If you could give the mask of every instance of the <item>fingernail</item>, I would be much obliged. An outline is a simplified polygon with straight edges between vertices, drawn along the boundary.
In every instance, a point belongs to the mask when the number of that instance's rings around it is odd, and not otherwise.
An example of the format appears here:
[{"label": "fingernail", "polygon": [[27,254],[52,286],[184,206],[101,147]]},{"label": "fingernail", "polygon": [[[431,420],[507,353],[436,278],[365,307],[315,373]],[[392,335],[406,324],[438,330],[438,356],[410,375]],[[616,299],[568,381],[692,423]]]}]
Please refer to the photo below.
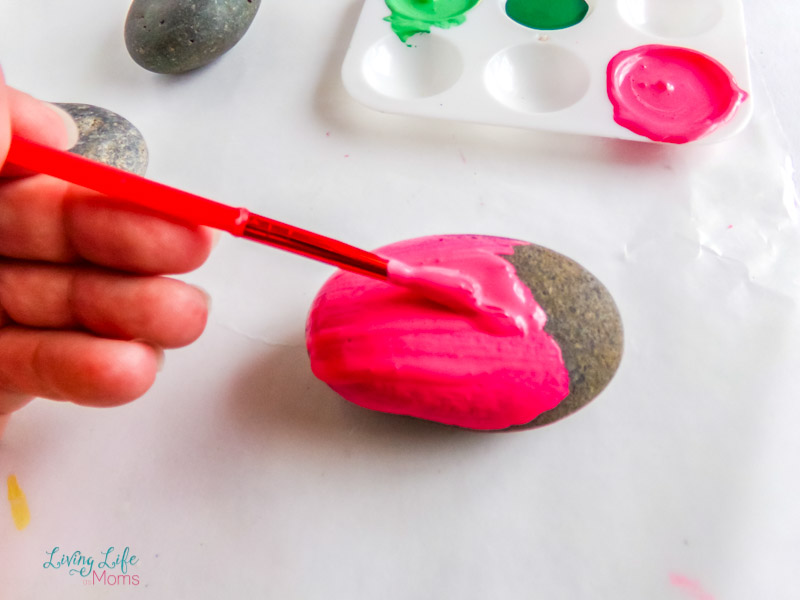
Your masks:
[{"label": "fingernail", "polygon": [[165,353],[163,349],[159,347],[153,347],[156,352],[157,364],[157,371],[159,372],[163,371],[165,360]]},{"label": "fingernail", "polygon": [[211,244],[212,249],[216,247],[219,242],[221,238],[222,234],[221,230],[216,229],[212,229],[212,246]]},{"label": "fingernail", "polygon": [[[152,344],[148,344],[154,351],[157,363],[157,372],[163,371],[165,359],[165,353],[162,347],[156,346]],[[141,343],[146,343],[145,341]]]},{"label": "fingernail", "polygon": [[52,103],[44,103],[50,108],[61,118],[65,126],[65,130],[67,131],[68,141],[68,145],[66,149],[71,149],[78,142],[80,135],[78,127],[72,116],[62,108]]},{"label": "fingernail", "polygon": [[160,347],[147,340],[141,339],[135,339],[130,341],[137,343],[150,347],[153,351],[155,355],[157,363],[157,370],[158,372],[162,371],[164,366],[165,354],[163,348]]},{"label": "fingernail", "polygon": [[201,293],[205,298],[207,307],[210,313],[212,303],[212,298],[210,294],[206,290],[201,287],[196,285],[191,286]]}]

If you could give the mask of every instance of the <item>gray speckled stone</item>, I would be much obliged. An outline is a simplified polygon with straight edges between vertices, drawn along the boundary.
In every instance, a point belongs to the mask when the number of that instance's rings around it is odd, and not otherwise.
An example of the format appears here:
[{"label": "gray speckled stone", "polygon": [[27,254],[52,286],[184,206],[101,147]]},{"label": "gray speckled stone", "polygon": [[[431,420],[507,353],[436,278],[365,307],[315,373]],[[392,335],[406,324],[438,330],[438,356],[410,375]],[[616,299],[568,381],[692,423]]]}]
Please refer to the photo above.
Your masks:
[{"label": "gray speckled stone", "polygon": [[145,173],[148,161],[148,151],[144,138],[137,128],[127,120],[116,113],[93,105],[73,103],[55,103],[70,114],[76,122],[79,132],[78,142],[70,151],[88,158],[140,175]]},{"label": "gray speckled stone", "polygon": [[545,329],[559,344],[570,378],[570,393],[558,406],[542,414],[522,428],[539,427],[560,420],[586,405],[604,389],[615,373],[621,360],[623,348],[623,331],[621,319],[615,303],[607,289],[590,273],[574,261],[549,249],[534,245],[515,246],[514,255],[506,257],[514,266],[519,277],[531,291],[536,301],[546,312],[548,319]]},{"label": "gray speckled stone", "polygon": [[141,66],[156,73],[173,74],[186,72],[208,64],[232,48],[243,36],[251,24],[260,5],[260,0],[134,0],[128,12],[124,31],[126,46],[132,58]]}]

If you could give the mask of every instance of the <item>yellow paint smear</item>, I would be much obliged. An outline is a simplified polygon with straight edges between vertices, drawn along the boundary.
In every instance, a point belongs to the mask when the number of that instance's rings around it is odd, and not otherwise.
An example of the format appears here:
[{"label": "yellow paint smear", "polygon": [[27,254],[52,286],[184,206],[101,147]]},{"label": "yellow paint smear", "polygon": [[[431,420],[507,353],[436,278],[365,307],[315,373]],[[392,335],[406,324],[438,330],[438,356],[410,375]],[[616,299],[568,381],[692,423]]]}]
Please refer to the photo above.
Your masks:
[{"label": "yellow paint smear", "polygon": [[26,528],[30,522],[30,511],[25,496],[16,479],[15,475],[10,475],[7,480],[8,494],[8,498],[11,508],[12,517],[16,527],[20,531]]}]

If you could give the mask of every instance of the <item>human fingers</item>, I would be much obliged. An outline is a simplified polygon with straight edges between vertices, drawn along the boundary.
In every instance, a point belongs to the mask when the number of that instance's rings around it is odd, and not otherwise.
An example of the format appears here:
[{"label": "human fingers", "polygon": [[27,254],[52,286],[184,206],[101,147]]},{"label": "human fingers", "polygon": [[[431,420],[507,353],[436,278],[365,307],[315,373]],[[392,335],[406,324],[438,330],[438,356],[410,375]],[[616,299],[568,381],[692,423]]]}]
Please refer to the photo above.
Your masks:
[{"label": "human fingers", "polygon": [[208,313],[208,299],[202,291],[183,282],[163,277],[125,275],[91,268],[0,261],[0,326],[11,323],[34,328],[86,330],[99,336],[120,339],[140,339],[165,348],[184,347],[198,338],[206,325]]},{"label": "human fingers", "polygon": [[[59,149],[67,149],[71,147],[77,142],[79,135],[78,128],[74,121],[66,111],[54,105],[39,100],[23,92],[7,86],[3,86],[6,99],[6,112],[11,132],[22,137]],[[7,165],[0,170],[0,176],[15,176],[27,173],[13,166]],[[7,149],[7,145],[2,154],[4,160]]]},{"label": "human fingers", "polygon": [[125,205],[84,188],[41,175],[0,182],[0,255],[21,259],[64,263],[83,260],[104,266],[136,273],[158,274],[187,272],[202,264],[212,248],[212,233],[204,227],[168,220]]},{"label": "human fingers", "polygon": [[[11,131],[8,101],[8,89],[5,84],[2,68],[0,68],[0,168],[1,170],[6,158],[10,142]],[[0,436],[5,425],[0,423]]]},{"label": "human fingers", "polygon": [[8,414],[20,407],[20,403],[32,396],[67,401],[89,406],[113,406],[126,403],[143,395],[153,384],[162,356],[161,350],[144,342],[115,340],[100,338],[83,332],[42,330],[11,326],[0,329],[0,415]]}]

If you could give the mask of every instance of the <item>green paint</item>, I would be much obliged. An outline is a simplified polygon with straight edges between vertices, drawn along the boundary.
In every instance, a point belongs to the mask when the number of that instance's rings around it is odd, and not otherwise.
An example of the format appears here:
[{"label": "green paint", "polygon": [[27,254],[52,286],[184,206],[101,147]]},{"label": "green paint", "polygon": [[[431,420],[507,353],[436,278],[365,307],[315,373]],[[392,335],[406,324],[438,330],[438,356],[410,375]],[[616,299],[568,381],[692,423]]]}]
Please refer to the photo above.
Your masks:
[{"label": "green paint", "polygon": [[509,0],[506,4],[506,14],[513,20],[522,25],[534,29],[547,30],[561,29],[573,26],[582,21],[588,11],[588,4],[583,0]]},{"label": "green paint", "polygon": [[392,14],[384,19],[391,24],[392,29],[401,41],[405,42],[412,36],[418,33],[430,33],[432,27],[447,28],[460,25],[466,20],[465,14],[481,0],[385,0]]}]

